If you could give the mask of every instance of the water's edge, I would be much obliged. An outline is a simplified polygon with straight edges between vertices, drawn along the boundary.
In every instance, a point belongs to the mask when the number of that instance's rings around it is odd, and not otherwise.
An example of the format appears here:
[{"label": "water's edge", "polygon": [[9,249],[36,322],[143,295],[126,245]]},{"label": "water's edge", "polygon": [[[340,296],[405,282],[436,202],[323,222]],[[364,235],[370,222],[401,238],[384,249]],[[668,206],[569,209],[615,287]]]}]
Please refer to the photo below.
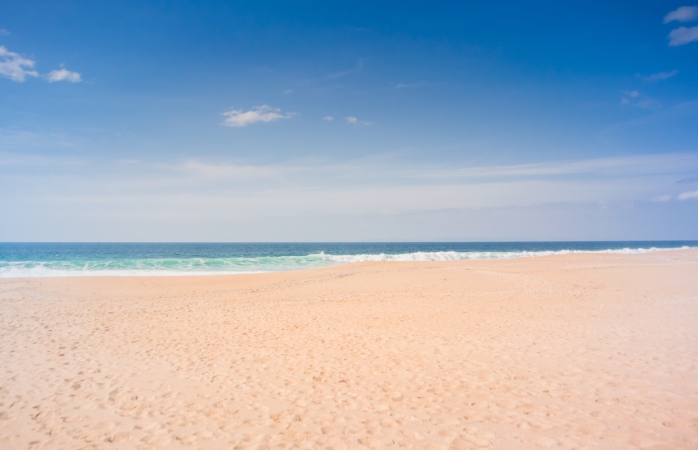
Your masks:
[{"label": "water's edge", "polygon": [[[637,254],[658,251],[698,248],[698,242],[690,241],[671,242],[635,242],[515,243],[434,243],[346,244],[28,244],[0,244],[0,278],[84,276],[189,276],[258,273],[316,268],[339,264],[372,261],[443,261],[509,259],[564,254],[594,253]],[[318,248],[339,252],[334,254]],[[305,250],[318,252],[301,254]],[[641,244],[656,244],[647,246]]]}]

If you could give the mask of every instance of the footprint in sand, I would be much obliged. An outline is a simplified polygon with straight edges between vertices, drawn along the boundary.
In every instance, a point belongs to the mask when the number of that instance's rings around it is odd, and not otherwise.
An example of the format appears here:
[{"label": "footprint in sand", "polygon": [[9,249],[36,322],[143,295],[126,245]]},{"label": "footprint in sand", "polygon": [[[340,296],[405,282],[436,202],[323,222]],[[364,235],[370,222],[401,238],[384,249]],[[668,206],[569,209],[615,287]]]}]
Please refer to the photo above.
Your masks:
[{"label": "footprint in sand", "polygon": [[169,444],[171,441],[171,437],[164,435],[149,435],[141,439],[141,441],[149,445],[156,446],[163,446]]}]

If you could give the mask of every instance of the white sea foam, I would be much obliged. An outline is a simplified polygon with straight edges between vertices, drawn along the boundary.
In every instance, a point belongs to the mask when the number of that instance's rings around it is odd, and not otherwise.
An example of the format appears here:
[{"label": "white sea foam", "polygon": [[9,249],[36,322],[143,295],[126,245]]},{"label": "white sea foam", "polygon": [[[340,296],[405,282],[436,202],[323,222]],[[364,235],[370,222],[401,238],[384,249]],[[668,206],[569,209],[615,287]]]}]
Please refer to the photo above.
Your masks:
[{"label": "white sea foam", "polygon": [[383,254],[333,255],[319,254],[324,260],[340,263],[372,262],[389,261],[446,261],[469,260],[510,259],[541,256],[594,253],[629,254],[639,254],[658,251],[689,249],[690,247],[685,246],[680,248],[632,248],[597,250],[569,250],[547,251],[523,251],[501,252],[457,252],[453,251],[439,252],[418,252],[399,254]]},{"label": "white sea foam", "polygon": [[349,254],[337,255],[321,253],[304,256],[289,256],[249,258],[208,258],[156,259],[101,261],[0,261],[0,278],[18,278],[84,276],[201,276],[245,274],[306,269],[338,264],[365,262],[394,261],[448,261],[510,259],[553,255],[607,253],[616,254],[640,254],[649,252],[688,249],[693,247],[684,246],[679,248],[632,248],[597,250],[515,251],[487,251],[465,252],[448,251],[432,252],[418,252],[395,254]]}]

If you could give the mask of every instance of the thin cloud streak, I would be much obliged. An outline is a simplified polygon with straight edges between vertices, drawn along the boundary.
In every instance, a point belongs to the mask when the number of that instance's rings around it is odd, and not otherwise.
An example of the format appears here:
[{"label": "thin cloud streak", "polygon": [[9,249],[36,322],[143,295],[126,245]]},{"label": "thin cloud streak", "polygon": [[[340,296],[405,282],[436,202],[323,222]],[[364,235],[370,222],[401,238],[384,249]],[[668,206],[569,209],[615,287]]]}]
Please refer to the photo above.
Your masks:
[{"label": "thin cloud streak", "polygon": [[[433,165],[402,163],[392,158],[367,158],[327,164],[242,165],[224,161],[208,161],[193,159],[175,162],[138,163],[144,169],[176,174],[200,175],[203,181],[210,179],[238,179],[267,181],[282,180],[293,180],[298,184],[311,185],[317,182],[324,184],[329,180],[334,184],[391,183],[406,184],[443,183],[486,183],[522,179],[585,179],[643,177],[674,174],[683,177],[698,170],[698,153],[650,155],[512,165],[477,166],[455,168]],[[0,163],[6,167],[39,165],[75,162],[73,158],[39,156],[10,153],[0,153]],[[90,164],[85,160],[81,160],[83,164]]]},{"label": "thin cloud streak", "polygon": [[[603,209],[613,205],[653,205],[664,208],[684,208],[692,206],[672,198],[693,199],[675,181],[698,171],[698,154],[674,154],[502,166],[426,167],[421,163],[400,162],[393,157],[369,158],[333,163],[301,163],[281,165],[246,165],[223,161],[190,159],[180,161],[115,163],[111,161],[95,161],[76,164],[49,158],[40,160],[0,157],[0,184],[2,208],[20,220],[52,220],[56,217],[81,217],[86,226],[82,234],[113,224],[112,218],[129,218],[118,229],[135,237],[144,230],[160,229],[155,221],[158,217],[171,223],[195,219],[207,226],[225,223],[225,239],[240,239],[240,235],[230,230],[244,221],[254,224],[253,231],[272,220],[295,221],[304,231],[303,238],[321,239],[331,217],[341,217],[351,231],[362,222],[360,217],[418,213],[427,221],[437,219],[439,211],[472,211],[476,215],[485,208],[499,208],[508,217],[519,209],[551,205],[564,216],[564,209],[586,204],[590,208]],[[277,237],[288,229],[282,224],[271,231]],[[272,239],[270,234],[253,234],[258,239]],[[462,222],[451,223],[454,230],[462,228]],[[175,236],[179,239],[187,239],[185,230]],[[592,218],[579,227],[594,225]],[[65,226],[63,232],[76,230]],[[344,239],[357,237],[349,233]]]},{"label": "thin cloud streak", "polygon": [[642,76],[642,80],[650,82],[655,82],[665,80],[673,77],[677,75],[678,74],[678,70],[673,70],[669,72],[660,72],[643,77]]},{"label": "thin cloud streak", "polygon": [[356,67],[342,71],[337,72],[326,75],[328,79],[335,79],[340,78],[359,72],[363,69],[363,59],[360,59],[357,63]]},{"label": "thin cloud streak", "polygon": [[398,83],[394,85],[395,89],[402,89],[418,87],[424,84],[422,83]]}]

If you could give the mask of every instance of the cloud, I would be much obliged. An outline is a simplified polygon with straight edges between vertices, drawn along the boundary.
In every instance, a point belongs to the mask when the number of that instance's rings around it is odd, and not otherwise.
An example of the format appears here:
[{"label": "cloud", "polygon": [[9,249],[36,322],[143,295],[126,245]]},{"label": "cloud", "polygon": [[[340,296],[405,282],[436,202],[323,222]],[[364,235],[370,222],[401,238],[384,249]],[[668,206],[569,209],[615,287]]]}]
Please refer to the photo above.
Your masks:
[{"label": "cloud", "polygon": [[267,105],[263,105],[255,107],[248,111],[236,110],[227,111],[222,114],[227,117],[224,121],[223,125],[231,127],[243,127],[260,122],[269,123],[281,119],[288,119],[296,115],[296,113],[290,112],[291,113],[282,114],[278,108],[273,108]]},{"label": "cloud", "polygon": [[0,28],[0,36],[7,36],[11,34],[8,30]]},{"label": "cloud", "polygon": [[[223,177],[280,181],[298,183],[306,187],[326,187],[330,185],[361,186],[386,183],[390,185],[442,185],[481,184],[538,181],[568,183],[584,180],[590,182],[621,181],[635,179],[641,184],[653,179],[662,179],[662,190],[675,184],[676,177],[698,170],[698,155],[690,153],[678,154],[646,155],[571,161],[557,161],[514,165],[452,166],[405,163],[390,156],[364,158],[334,163],[314,163],[267,165],[241,165],[225,161],[210,161],[188,160],[174,164],[161,164],[157,167],[203,175],[202,181]],[[646,198],[658,195],[655,186],[644,186],[650,191]]]},{"label": "cloud", "polygon": [[333,121],[335,117],[327,115],[329,116],[322,117],[324,118],[321,120],[328,121]]},{"label": "cloud", "polygon": [[355,117],[353,117],[349,116],[351,117],[346,117],[345,120],[350,124],[355,125],[359,124],[368,126],[373,125],[373,122],[365,121],[360,121]]},{"label": "cloud", "polygon": [[679,46],[687,44],[698,40],[698,25],[690,28],[682,27],[675,29],[670,32],[668,37],[670,41],[668,45],[673,47],[674,46]]},{"label": "cloud", "polygon": [[54,82],[63,81],[74,83],[80,82],[82,81],[80,73],[76,72],[70,71],[64,68],[60,68],[62,69],[52,71],[46,75],[46,79],[50,82]]},{"label": "cloud", "polygon": [[625,97],[620,100],[620,105],[631,105],[640,108],[647,108],[645,109],[653,108],[661,106],[660,102],[647,96],[642,94],[638,90],[625,91]]},{"label": "cloud", "polygon": [[694,190],[696,191],[690,191],[679,194],[677,198],[680,200],[686,200],[698,198],[698,190]]},{"label": "cloud", "polygon": [[673,70],[669,72],[660,72],[656,73],[643,77],[642,76],[642,80],[650,82],[653,82],[665,80],[670,78],[673,77],[678,74],[678,70]]},{"label": "cloud", "polygon": [[[122,164],[100,159],[88,160],[81,164],[44,164],[50,161],[36,161],[38,168],[22,154],[22,160],[0,168],[4,234],[20,241],[18,233],[27,232],[25,240],[38,240],[34,234],[60,232],[56,235],[41,235],[46,240],[69,240],[73,235],[59,234],[81,227],[77,237],[95,239],[94,230],[110,230],[99,239],[140,240],[252,240],[363,240],[397,239],[395,232],[420,217],[432,238],[460,235],[437,231],[446,218],[453,230],[471,229],[468,216],[448,218],[449,211],[467,211],[475,217],[488,208],[501,208],[482,224],[485,232],[503,224],[514,233],[523,229],[517,212],[527,208],[547,208],[580,230],[601,226],[597,214],[608,214],[608,230],[616,230],[620,239],[649,219],[660,225],[643,235],[660,239],[656,231],[682,217],[684,235],[696,235],[690,225],[698,215],[696,201],[655,203],[647,200],[667,193],[675,196],[683,190],[672,191],[677,176],[697,173],[698,153],[678,155],[661,155],[501,166],[448,164],[426,165],[421,161],[407,161],[388,156],[333,162],[304,160],[257,165],[236,164],[234,160],[169,160]],[[534,213],[526,230],[538,230],[552,220],[552,226],[540,235],[507,235],[514,238],[549,239],[566,226],[548,216]],[[361,222],[366,218],[395,218],[393,222],[379,226],[384,235],[352,235],[352,230],[366,226],[372,234],[382,222]],[[633,204],[647,214],[639,217],[625,206]],[[325,235],[338,223],[343,231]],[[247,222],[251,235],[239,228]],[[625,217],[622,227],[615,222]],[[573,233],[566,238],[580,238]],[[665,213],[674,214],[669,221]]]},{"label": "cloud", "polygon": [[226,179],[232,181],[244,181],[263,180],[267,181],[271,179],[277,180],[282,178],[288,173],[292,173],[295,169],[281,166],[267,166],[241,165],[225,162],[221,162],[213,164],[195,160],[187,160],[180,163],[172,164],[156,164],[157,168],[173,170],[194,175],[202,176],[208,179]]},{"label": "cloud", "polygon": [[652,198],[652,200],[650,201],[657,202],[667,202],[671,200],[672,198],[672,196],[667,194],[668,195],[663,195]]},{"label": "cloud", "polygon": [[294,93],[294,90],[292,89],[287,89],[282,92],[283,95],[289,95]]},{"label": "cloud", "polygon": [[25,58],[14,52],[10,52],[4,46],[0,46],[0,76],[4,77],[17,82],[24,82],[27,76],[38,77],[38,73],[34,70],[35,61]]},{"label": "cloud", "polygon": [[673,21],[686,22],[692,21],[698,19],[698,7],[694,6],[683,6],[669,13],[664,19],[665,24]]},{"label": "cloud", "polygon": [[341,78],[354,73],[359,72],[363,69],[363,59],[359,59],[357,63],[356,67],[342,71],[329,74],[327,76],[328,79],[332,79]]},{"label": "cloud", "polygon": [[422,83],[398,83],[394,85],[395,89],[403,89],[408,88],[417,87],[422,85]]}]

